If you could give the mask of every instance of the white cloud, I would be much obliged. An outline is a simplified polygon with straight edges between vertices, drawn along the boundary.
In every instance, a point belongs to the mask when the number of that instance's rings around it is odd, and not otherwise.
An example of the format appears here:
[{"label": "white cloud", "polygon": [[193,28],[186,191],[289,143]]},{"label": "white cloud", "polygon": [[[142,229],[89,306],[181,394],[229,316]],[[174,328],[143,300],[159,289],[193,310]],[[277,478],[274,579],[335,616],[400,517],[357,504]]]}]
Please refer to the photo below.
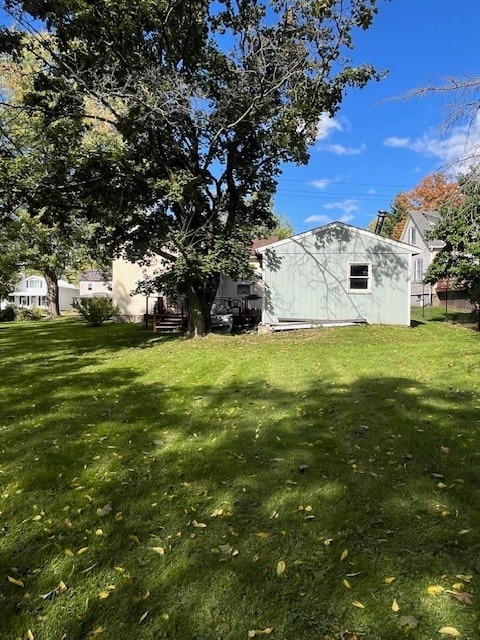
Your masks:
[{"label": "white cloud", "polygon": [[332,117],[328,113],[323,113],[320,117],[317,127],[316,141],[325,139],[329,137],[330,133],[336,130],[343,131],[343,127],[340,121]]},{"label": "white cloud", "polygon": [[444,164],[454,165],[459,169],[466,166],[473,161],[477,162],[480,154],[480,114],[478,114],[473,122],[468,125],[455,127],[448,135],[441,136],[437,131],[430,129],[421,136],[414,138],[389,137],[383,142],[384,146],[407,149],[424,156],[436,158]]},{"label": "white cloud", "polygon": [[375,189],[369,189],[367,192],[368,195],[375,195],[377,193]]},{"label": "white cloud", "polygon": [[[310,216],[305,219],[305,223],[316,223],[323,226],[324,225],[331,223],[335,221],[334,219],[327,215],[323,214],[316,214]],[[344,214],[339,218],[335,220],[338,221],[346,223],[353,221],[354,216],[348,214]]]},{"label": "white cloud", "polygon": [[329,203],[323,206],[325,209],[334,210],[338,210],[342,211],[347,215],[355,211],[359,211],[358,201],[351,199],[346,199],[346,200]]},{"label": "white cloud", "polygon": [[326,178],[322,179],[318,179],[307,183],[309,185],[321,190],[324,189],[328,186],[333,182],[333,180]]},{"label": "white cloud", "polygon": [[364,144],[357,148],[350,147],[346,147],[342,145],[338,144],[330,144],[328,145],[323,145],[319,148],[322,150],[328,151],[336,155],[359,155],[363,153],[366,148]]}]

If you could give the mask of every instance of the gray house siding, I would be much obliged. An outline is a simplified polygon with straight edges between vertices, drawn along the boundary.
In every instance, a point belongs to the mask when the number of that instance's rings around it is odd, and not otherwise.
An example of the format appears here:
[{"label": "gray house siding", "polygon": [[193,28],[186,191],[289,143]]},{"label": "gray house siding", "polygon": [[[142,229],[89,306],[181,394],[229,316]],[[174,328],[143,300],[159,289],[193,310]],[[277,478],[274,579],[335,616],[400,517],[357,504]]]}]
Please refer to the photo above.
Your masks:
[{"label": "gray house siding", "polygon": [[[422,306],[432,303],[433,287],[427,284],[423,284],[423,278],[427,269],[433,260],[440,247],[439,243],[434,241],[427,241],[425,238],[425,233],[430,230],[439,219],[439,215],[433,212],[424,213],[422,212],[411,212],[408,217],[407,222],[403,230],[400,241],[408,243],[417,247],[419,252],[413,259],[412,264],[412,273],[411,306]],[[421,261],[421,270],[419,263],[416,261]]]},{"label": "gray house siding", "polygon": [[[289,239],[260,250],[263,257],[264,285],[263,322],[269,324],[277,322],[281,319],[336,320],[363,318],[369,323],[410,325],[410,280],[409,276],[412,248],[342,223],[333,223],[326,226]],[[368,269],[366,277],[360,277],[364,288],[352,289],[355,273]]]}]

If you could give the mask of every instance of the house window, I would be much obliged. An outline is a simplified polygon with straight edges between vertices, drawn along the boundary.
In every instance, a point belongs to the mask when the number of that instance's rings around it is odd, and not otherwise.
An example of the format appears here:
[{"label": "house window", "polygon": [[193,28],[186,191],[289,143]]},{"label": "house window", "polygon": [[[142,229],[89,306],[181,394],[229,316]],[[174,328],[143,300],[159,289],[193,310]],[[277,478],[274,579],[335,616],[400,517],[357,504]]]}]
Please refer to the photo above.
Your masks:
[{"label": "house window", "polygon": [[237,283],[237,295],[250,295],[250,284],[241,283]]},{"label": "house window", "polygon": [[41,288],[42,282],[41,284],[41,280],[31,278],[33,279],[27,280],[26,284],[26,288],[37,288],[35,289]]},{"label": "house window", "polygon": [[88,291],[92,291],[93,289],[93,284],[92,282],[88,282],[87,285],[87,289]]},{"label": "house window", "polygon": [[371,280],[370,265],[367,263],[355,263],[349,265],[349,291],[358,293],[369,292],[371,288]]},{"label": "house window", "polygon": [[408,243],[414,245],[416,244],[416,239],[417,241],[416,234],[416,228],[413,226],[408,229]]},{"label": "house window", "polygon": [[421,282],[423,279],[423,259],[419,258],[421,259],[416,259],[414,260],[413,269],[413,281],[416,282]]}]

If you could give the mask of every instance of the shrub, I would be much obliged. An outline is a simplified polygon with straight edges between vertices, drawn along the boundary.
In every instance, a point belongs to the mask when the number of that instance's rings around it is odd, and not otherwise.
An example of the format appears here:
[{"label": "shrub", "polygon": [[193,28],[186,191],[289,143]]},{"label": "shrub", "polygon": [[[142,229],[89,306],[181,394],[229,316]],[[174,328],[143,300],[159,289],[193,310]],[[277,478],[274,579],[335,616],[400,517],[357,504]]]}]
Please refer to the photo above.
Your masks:
[{"label": "shrub", "polygon": [[111,299],[103,297],[93,297],[91,298],[87,298],[74,300],[72,306],[85,320],[90,326],[98,326],[102,325],[104,321],[111,319],[118,311],[118,306],[113,303]]},{"label": "shrub", "polygon": [[43,317],[44,313],[41,308],[35,307],[28,308],[22,307],[15,307],[15,319],[18,321],[38,321]]},{"label": "shrub", "polygon": [[12,322],[15,320],[16,316],[16,308],[13,304],[9,304],[2,310],[0,310],[0,321],[3,322]]}]

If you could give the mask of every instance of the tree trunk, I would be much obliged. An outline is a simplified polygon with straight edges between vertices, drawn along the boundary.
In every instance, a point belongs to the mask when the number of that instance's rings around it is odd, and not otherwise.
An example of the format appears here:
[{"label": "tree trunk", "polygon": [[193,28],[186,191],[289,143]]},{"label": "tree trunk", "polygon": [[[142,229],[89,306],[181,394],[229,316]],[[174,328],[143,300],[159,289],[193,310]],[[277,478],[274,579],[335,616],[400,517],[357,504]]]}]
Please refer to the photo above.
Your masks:
[{"label": "tree trunk", "polygon": [[43,271],[47,286],[47,294],[46,298],[47,304],[47,316],[51,318],[60,316],[59,294],[58,281],[57,275],[54,269],[48,268]]},{"label": "tree trunk", "polygon": [[213,285],[207,286],[203,283],[196,280],[192,280],[187,283],[187,290],[186,294],[188,309],[188,335],[193,338],[204,336],[211,331],[211,308],[216,293],[217,287]]}]

